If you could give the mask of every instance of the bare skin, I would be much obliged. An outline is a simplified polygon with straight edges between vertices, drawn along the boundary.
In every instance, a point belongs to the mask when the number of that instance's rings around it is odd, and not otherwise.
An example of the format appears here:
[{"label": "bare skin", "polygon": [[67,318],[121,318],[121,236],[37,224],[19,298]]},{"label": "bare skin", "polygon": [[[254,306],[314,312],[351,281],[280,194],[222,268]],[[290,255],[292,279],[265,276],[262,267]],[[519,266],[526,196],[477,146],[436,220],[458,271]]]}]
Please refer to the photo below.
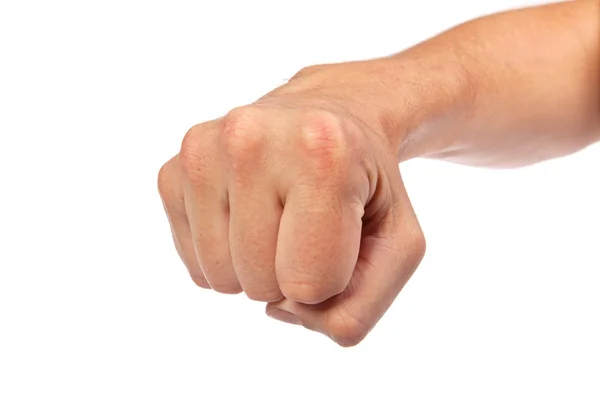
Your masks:
[{"label": "bare skin", "polygon": [[468,22],[390,58],[307,67],[285,84],[252,104],[233,109],[225,117],[194,126],[184,137],[180,152],[163,166],[159,174],[159,189],[171,226],[176,248],[196,285],[232,295],[244,291],[250,299],[267,302],[267,315],[324,333],[344,347],[358,344],[380,319],[420,263],[425,251],[425,240],[401,179],[398,163],[416,157],[436,158],[475,166],[516,167],[570,154],[600,140],[600,1],[582,0],[507,12]]}]

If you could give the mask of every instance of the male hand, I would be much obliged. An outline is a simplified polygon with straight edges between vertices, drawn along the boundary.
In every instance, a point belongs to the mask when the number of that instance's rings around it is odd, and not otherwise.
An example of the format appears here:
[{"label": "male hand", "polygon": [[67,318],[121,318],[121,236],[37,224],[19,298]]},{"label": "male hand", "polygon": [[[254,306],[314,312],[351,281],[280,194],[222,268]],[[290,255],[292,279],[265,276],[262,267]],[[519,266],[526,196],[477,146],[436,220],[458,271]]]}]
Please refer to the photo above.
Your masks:
[{"label": "male hand", "polygon": [[179,253],[197,285],[225,293],[245,292],[251,299],[268,302],[267,314],[326,334],[343,346],[358,344],[385,312],[418,265],[425,251],[425,241],[400,178],[397,161],[418,157],[436,158],[468,165],[515,167],[569,154],[599,140],[598,95],[598,1],[575,1],[517,10],[470,21],[396,55],[375,60],[308,67],[286,84],[252,104],[233,110],[223,118],[193,127],[186,135],[180,153],[164,166],[159,177],[159,186]]},{"label": "male hand", "polygon": [[351,346],[360,342],[379,320],[416,268],[424,255],[425,241],[403,185],[397,163],[397,150],[386,137],[343,103],[344,94],[327,93],[312,73],[303,74],[253,104],[234,109],[222,118],[194,126],[185,136],[179,154],[165,164],[159,174],[159,189],[170,223],[176,248],[196,285],[231,295],[243,291],[250,299],[267,302],[267,314],[276,319],[299,324],[327,335],[342,346]]}]

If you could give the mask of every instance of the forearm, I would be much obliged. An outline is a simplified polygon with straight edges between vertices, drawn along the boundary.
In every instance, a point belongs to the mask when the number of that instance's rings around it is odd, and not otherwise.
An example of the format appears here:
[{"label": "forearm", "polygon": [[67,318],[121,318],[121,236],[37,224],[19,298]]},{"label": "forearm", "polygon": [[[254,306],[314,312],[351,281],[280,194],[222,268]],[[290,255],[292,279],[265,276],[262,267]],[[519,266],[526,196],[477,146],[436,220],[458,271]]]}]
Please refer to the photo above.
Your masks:
[{"label": "forearm", "polygon": [[445,112],[435,111],[432,115],[442,115],[441,119],[429,121],[424,117],[425,126],[409,133],[399,153],[401,159],[423,156],[444,159],[467,164],[504,167],[518,166],[572,153],[600,139],[600,54],[600,1],[576,1],[503,13],[473,21],[451,30],[400,55],[393,57],[394,61],[402,63],[404,59],[431,60],[445,64],[450,76],[455,75],[460,83],[457,90],[456,83],[440,82],[451,89],[439,96],[453,98]]},{"label": "forearm", "polygon": [[583,0],[512,11],[478,19],[459,26],[396,55],[374,60],[315,66],[304,69],[275,93],[285,97],[289,93],[307,92],[307,102],[314,106],[322,102],[337,105],[375,131],[383,134],[397,153],[399,161],[420,157],[438,158],[465,164],[504,167],[524,165],[574,152],[600,139],[600,54],[600,2]]}]

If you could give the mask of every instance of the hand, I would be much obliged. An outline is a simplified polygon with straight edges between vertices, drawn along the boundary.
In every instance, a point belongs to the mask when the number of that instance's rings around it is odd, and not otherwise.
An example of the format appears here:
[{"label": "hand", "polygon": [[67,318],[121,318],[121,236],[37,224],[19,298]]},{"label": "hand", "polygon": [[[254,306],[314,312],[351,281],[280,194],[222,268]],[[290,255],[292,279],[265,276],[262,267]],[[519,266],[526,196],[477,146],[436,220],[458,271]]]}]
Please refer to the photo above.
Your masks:
[{"label": "hand", "polygon": [[231,294],[244,291],[250,299],[268,302],[266,314],[283,321],[300,324],[329,336],[342,346],[353,346],[363,339],[389,307],[424,255],[425,241],[401,180],[394,148],[386,137],[349,112],[334,96],[322,96],[322,92],[294,80],[295,85],[289,84],[253,104],[235,109],[222,118],[195,126],[185,135],[180,153],[165,164],[159,174],[159,189],[170,223],[176,248],[197,286]]}]

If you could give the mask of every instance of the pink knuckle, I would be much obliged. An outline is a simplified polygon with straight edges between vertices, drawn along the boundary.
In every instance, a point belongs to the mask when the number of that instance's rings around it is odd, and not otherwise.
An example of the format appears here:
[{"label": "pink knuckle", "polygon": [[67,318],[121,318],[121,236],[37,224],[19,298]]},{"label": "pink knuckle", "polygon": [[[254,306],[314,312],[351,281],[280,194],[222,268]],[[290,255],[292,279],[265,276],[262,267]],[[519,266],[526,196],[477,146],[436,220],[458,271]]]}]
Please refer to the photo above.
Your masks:
[{"label": "pink knuckle", "polygon": [[340,118],[334,114],[323,111],[312,112],[306,116],[301,130],[300,141],[300,148],[306,157],[313,162],[317,169],[332,172],[345,172],[351,164],[352,160],[352,155],[349,144],[346,131]]},{"label": "pink knuckle", "polygon": [[266,128],[263,123],[264,113],[263,111],[251,106],[245,106],[231,110],[223,119],[222,142],[226,152],[231,159],[235,161],[241,161],[249,159],[254,159],[256,154],[261,151],[266,141]]},{"label": "pink knuckle", "polygon": [[326,330],[332,339],[341,346],[346,347],[351,347],[360,343],[368,334],[371,328],[367,323],[346,312],[340,311],[328,319]]},{"label": "pink knuckle", "polygon": [[301,143],[306,150],[311,150],[317,154],[323,154],[334,153],[344,146],[344,135],[340,119],[336,116],[328,112],[314,112],[314,111],[305,116],[301,138]]}]

